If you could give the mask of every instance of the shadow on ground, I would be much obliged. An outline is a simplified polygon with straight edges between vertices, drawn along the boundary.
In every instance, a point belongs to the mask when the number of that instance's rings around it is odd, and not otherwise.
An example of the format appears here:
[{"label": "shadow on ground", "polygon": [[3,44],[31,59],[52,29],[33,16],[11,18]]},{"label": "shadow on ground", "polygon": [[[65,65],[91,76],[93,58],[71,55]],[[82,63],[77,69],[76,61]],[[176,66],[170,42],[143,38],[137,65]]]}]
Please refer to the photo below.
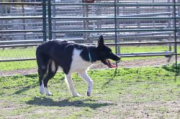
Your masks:
[{"label": "shadow on ground", "polygon": [[35,97],[34,99],[27,102],[25,103],[32,105],[47,106],[53,106],[66,107],[70,106],[79,107],[88,107],[94,109],[106,106],[113,105],[115,104],[112,103],[107,103],[97,102],[96,100],[88,99],[81,99],[73,101],[70,101],[70,98],[58,101],[54,101],[53,99],[45,97],[41,98],[43,97]]},{"label": "shadow on ground", "polygon": [[177,66],[174,64],[171,66],[166,65],[162,67],[164,69],[170,72],[176,73],[180,74],[180,64],[177,65]]}]

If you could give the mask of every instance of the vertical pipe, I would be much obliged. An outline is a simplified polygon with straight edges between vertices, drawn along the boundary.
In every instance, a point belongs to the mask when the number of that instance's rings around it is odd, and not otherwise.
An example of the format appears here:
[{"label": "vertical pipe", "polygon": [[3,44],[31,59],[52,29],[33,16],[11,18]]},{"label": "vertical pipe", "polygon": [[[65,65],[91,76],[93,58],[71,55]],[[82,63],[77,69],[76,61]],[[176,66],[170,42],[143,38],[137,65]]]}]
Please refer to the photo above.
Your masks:
[{"label": "vertical pipe", "polygon": [[[120,45],[118,45],[117,48],[117,54],[120,54]],[[117,23],[116,27],[119,29],[120,27],[120,22],[118,20]],[[117,14],[120,15],[120,12],[119,5],[116,10],[117,10]],[[119,31],[117,34],[120,35]],[[119,3],[119,0],[116,1]],[[118,37],[118,36],[117,35],[117,37]]]},{"label": "vertical pipe", "polygon": [[175,43],[174,46],[175,58],[175,62],[176,68],[175,66],[176,70],[176,77],[178,74],[178,70],[177,57],[177,37],[176,32],[177,34],[177,29],[176,22],[177,24],[176,15],[176,0],[173,0],[173,13],[174,21],[173,19],[174,24],[173,22],[174,26],[174,39]]},{"label": "vertical pipe", "polygon": [[[26,20],[24,19],[22,19],[23,23],[23,30],[26,30]],[[22,15],[25,16],[25,11],[24,4],[22,4]],[[26,40],[26,33],[24,31],[23,35],[24,33],[23,37],[24,35],[23,39]]]},{"label": "vertical pipe", "polygon": [[[57,16],[56,15],[56,5],[51,6],[53,7],[52,10],[53,10],[52,13],[53,17]],[[52,29],[55,30],[56,30],[56,20],[55,18],[52,22],[52,26],[53,24]],[[56,33],[53,33],[52,36],[53,39],[56,39]],[[56,0],[52,0],[54,4],[56,1]]]},{"label": "vertical pipe", "polygon": [[51,0],[48,0],[48,20],[49,28],[48,26],[49,30],[48,28],[49,35],[48,33],[49,37],[49,40],[52,40],[52,24],[51,11]]},{"label": "vertical pipe", "polygon": [[[114,25],[115,32],[114,30],[115,34],[115,53],[117,54],[118,53],[117,49],[118,51],[117,44],[117,11],[116,0],[114,0],[114,23],[115,27]],[[116,68],[117,66],[117,61],[116,63]]]},{"label": "vertical pipe", "polygon": [[46,0],[43,0],[42,2],[43,16],[43,41],[46,41],[47,40],[46,33]]}]

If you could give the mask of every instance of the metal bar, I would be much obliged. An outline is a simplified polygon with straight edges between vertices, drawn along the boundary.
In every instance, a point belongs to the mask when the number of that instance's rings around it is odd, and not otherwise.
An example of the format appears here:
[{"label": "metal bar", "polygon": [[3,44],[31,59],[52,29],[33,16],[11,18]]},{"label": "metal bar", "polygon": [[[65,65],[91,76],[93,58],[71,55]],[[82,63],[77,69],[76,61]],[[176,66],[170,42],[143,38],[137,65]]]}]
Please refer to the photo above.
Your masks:
[{"label": "metal bar", "polygon": [[9,45],[0,45],[0,48],[4,48],[15,47],[25,47],[36,46],[40,44],[40,43],[36,44],[19,44],[15,45],[17,44]]},{"label": "metal bar", "polygon": [[[55,16],[57,17],[52,17],[52,19],[91,19],[89,20],[93,19],[91,20],[98,19],[114,19],[113,15],[112,17],[103,17],[105,16],[101,17],[100,16],[94,17],[85,17],[77,16],[79,17],[69,16]],[[165,19],[174,19],[175,17],[149,17],[145,16],[147,17],[116,17],[116,19],[128,20],[126,19],[130,20],[135,19],[146,20],[150,20]],[[176,17],[178,19],[180,19],[180,17]]]},{"label": "metal bar", "polygon": [[[118,1],[114,0],[114,26],[115,32],[114,30],[115,34],[115,53],[117,54],[118,53],[117,48],[118,50],[117,46],[118,48],[117,43],[117,5],[116,7],[117,2]],[[116,61],[116,68],[118,64],[117,63]]]},{"label": "metal bar", "polygon": [[[117,45],[152,45],[156,44],[158,45],[162,45],[165,44],[163,45],[167,44],[171,44],[178,43],[179,45],[180,41],[174,42],[175,41],[171,41],[169,42],[130,42],[132,43],[125,42],[121,43],[117,43]],[[107,43],[105,44],[110,46],[113,45],[113,46],[116,44],[112,43]]]},{"label": "metal bar", "polygon": [[46,41],[47,40],[46,27],[47,26],[46,21],[46,1],[44,0],[42,1],[43,5],[42,7],[43,11],[43,21],[42,19],[43,25],[43,41]]},{"label": "metal bar", "polygon": [[32,60],[36,60],[36,58],[26,58],[22,59],[12,59],[0,60],[0,62],[6,62],[19,61],[23,61]]},{"label": "metal bar", "polygon": [[[1,5],[42,5],[42,2],[0,2]],[[43,1],[44,1],[45,0],[43,0]]]},{"label": "metal bar", "polygon": [[42,16],[0,16],[0,20],[5,20],[8,19],[6,20],[11,19],[42,19],[44,17]]},{"label": "metal bar", "polygon": [[16,40],[12,41],[0,41],[0,45],[4,45],[13,44],[22,44],[35,43],[42,43],[44,41],[42,40]]},{"label": "metal bar", "polygon": [[[139,53],[135,53],[131,54],[118,54],[119,56],[124,57],[146,57],[159,56],[172,56],[176,54],[174,53],[161,53],[163,54],[159,53],[150,54],[146,53],[148,54],[141,53],[143,54]],[[178,54],[176,55],[180,55],[180,54]]]},{"label": "metal bar", "polygon": [[[163,29],[117,29],[117,32],[140,32],[141,30],[141,32],[156,31],[174,31],[174,29],[172,28],[167,28]],[[54,33],[65,33],[80,32],[114,32],[114,29],[108,29],[104,30],[61,30],[51,31]],[[180,29],[176,29],[179,30],[180,30]]]},{"label": "metal bar", "polygon": [[[134,6],[173,6],[173,3],[139,3],[135,2],[133,3],[116,3],[117,6],[131,6],[129,7]],[[61,6],[66,5],[72,5],[70,6],[77,5],[90,5],[105,6],[114,6],[114,3],[112,2],[104,2],[102,3],[73,3],[75,4],[69,3],[54,3],[51,5],[63,5]],[[180,6],[180,3],[177,3],[176,6]]]},{"label": "metal bar", "polygon": [[0,33],[12,33],[25,32],[43,32],[42,28],[41,30],[0,30]]},{"label": "metal bar", "polygon": [[49,27],[48,25],[49,31],[48,32],[50,33],[48,34],[49,36],[49,40],[52,40],[52,24],[51,11],[51,0],[48,0],[48,21]]},{"label": "metal bar", "polygon": [[177,31],[176,22],[177,24],[176,15],[176,0],[173,0],[173,5],[174,3],[173,9],[173,13],[174,21],[173,19],[174,31],[174,39],[175,43],[174,45],[175,59],[176,71],[176,75],[175,73],[176,77],[178,74],[178,70],[177,57],[177,36],[176,35]]},{"label": "metal bar", "polygon": [[[106,43],[106,45],[112,46],[117,45],[115,44],[120,45],[152,45],[156,44],[159,45],[174,44],[175,42],[174,41],[170,41],[168,42],[133,42],[129,43],[129,42],[116,43],[116,44],[114,43]],[[22,40],[18,41],[0,41],[0,45],[15,44],[22,44],[26,45],[27,44],[28,46],[28,43],[38,43],[39,44],[43,42],[42,40],[29,40],[23,41],[25,40]],[[180,44],[180,41],[177,41],[176,43]],[[92,45],[96,45],[94,44],[89,44]]]}]

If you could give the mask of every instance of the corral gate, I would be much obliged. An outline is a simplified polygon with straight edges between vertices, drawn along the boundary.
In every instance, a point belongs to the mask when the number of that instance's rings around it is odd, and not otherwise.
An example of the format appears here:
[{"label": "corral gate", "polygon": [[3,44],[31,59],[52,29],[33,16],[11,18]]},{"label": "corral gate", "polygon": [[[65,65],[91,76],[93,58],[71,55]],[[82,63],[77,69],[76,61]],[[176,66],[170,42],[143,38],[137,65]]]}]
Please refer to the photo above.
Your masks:
[{"label": "corral gate", "polygon": [[[116,0],[46,0],[24,0],[24,2],[0,2],[0,40],[0,47],[3,52],[12,48],[16,49],[20,47],[26,48],[30,46],[35,46],[43,41],[56,39],[61,40],[71,40],[80,43],[95,43],[101,33],[107,41],[106,42],[108,45],[115,46],[115,52],[123,57],[162,56],[170,57],[174,55],[176,64],[177,66],[177,55],[179,55],[178,49],[180,30],[180,0]],[[151,45],[164,45],[168,47],[155,51],[154,50],[146,52],[133,52],[135,51],[128,52],[123,49],[124,46],[146,46]],[[11,54],[4,53],[6,56],[0,55],[0,62],[7,61],[30,60],[35,59],[35,55],[27,55],[23,57],[10,56]]]}]

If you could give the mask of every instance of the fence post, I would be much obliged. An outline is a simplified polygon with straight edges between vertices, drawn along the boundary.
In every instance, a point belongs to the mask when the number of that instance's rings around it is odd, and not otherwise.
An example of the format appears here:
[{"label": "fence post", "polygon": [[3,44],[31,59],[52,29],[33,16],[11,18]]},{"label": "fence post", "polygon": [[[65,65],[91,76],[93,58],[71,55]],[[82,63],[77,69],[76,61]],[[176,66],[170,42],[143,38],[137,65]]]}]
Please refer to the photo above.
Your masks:
[{"label": "fence post", "polygon": [[[114,25],[115,32],[114,30],[115,34],[115,53],[117,54],[119,49],[117,43],[117,39],[118,41],[117,36],[117,27],[118,29],[117,24],[117,0],[114,0],[114,23],[115,27]],[[116,61],[116,68],[118,64],[117,63]]]},{"label": "fence post", "polygon": [[176,35],[177,31],[177,26],[176,25],[177,21],[176,16],[176,10],[177,12],[176,7],[176,0],[173,0],[173,13],[174,21],[173,19],[174,24],[173,22],[174,28],[174,42],[175,40],[174,48],[175,58],[176,72],[176,76],[177,76],[179,71],[178,70],[177,57],[177,33]]},{"label": "fence post", "polygon": [[42,2],[43,16],[43,41],[46,41],[47,40],[46,31],[46,1],[44,0]]},{"label": "fence post", "polygon": [[[52,16],[55,17],[56,15],[56,5],[51,6],[53,7],[52,10]],[[56,20],[55,18],[52,22],[52,30],[56,30]],[[52,39],[56,39],[56,33],[53,33],[52,35]],[[56,0],[52,0],[54,4],[55,2],[56,4]]]},{"label": "fence post", "polygon": [[51,11],[51,0],[48,0],[48,23],[49,27],[48,25],[49,31],[48,29],[49,35],[48,33],[49,37],[49,40],[52,40],[52,24]]}]

